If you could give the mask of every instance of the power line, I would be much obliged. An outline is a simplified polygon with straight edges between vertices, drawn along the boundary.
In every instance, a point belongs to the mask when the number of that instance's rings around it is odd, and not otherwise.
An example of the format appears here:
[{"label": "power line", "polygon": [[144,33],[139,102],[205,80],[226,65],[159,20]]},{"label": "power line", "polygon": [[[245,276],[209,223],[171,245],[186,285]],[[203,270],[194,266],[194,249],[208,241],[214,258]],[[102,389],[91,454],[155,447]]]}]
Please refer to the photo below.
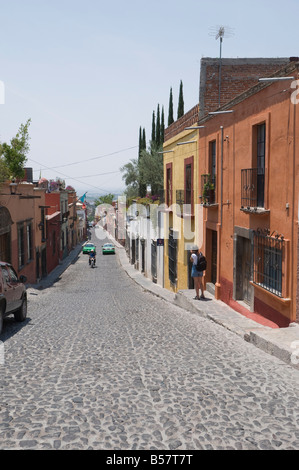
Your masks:
[{"label": "power line", "polygon": [[[67,178],[78,182],[81,184],[82,184],[82,180],[81,182],[78,178],[69,177],[71,176],[65,175],[65,174],[58,171],[57,172],[65,178]],[[90,184],[87,183],[83,183],[87,186],[89,186],[105,193],[109,193],[110,192],[106,190]],[[40,163],[36,161],[31,158],[30,159],[31,161],[40,165],[44,166],[46,170],[47,169],[52,169],[42,164],[40,164]]]},{"label": "power line", "polygon": [[[100,159],[120,153],[130,150],[138,148],[138,146],[135,146],[127,148],[117,151],[107,154],[96,157],[91,158],[70,163],[62,165],[52,167],[48,167],[46,168],[50,170],[52,169],[61,168],[74,165],[81,163],[85,163],[89,161],[93,161],[99,159]],[[28,158],[29,160],[31,159],[29,158]]]}]

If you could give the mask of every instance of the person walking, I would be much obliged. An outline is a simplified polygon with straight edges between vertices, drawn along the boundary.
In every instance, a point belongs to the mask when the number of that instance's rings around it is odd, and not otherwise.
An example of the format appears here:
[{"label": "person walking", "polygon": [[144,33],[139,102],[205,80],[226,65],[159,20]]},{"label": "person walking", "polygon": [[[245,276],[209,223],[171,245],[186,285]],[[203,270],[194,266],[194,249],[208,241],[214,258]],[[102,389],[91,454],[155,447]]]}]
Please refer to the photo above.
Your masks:
[{"label": "person walking", "polygon": [[[202,279],[203,275],[203,271],[198,271],[196,266],[197,264],[198,256],[200,255],[198,246],[194,246],[191,251],[191,255],[190,260],[192,263],[191,277],[193,278],[194,282],[194,286],[196,294],[197,295],[193,298],[196,300],[203,299],[205,299]],[[199,288],[201,291],[201,295],[199,298]]]}]

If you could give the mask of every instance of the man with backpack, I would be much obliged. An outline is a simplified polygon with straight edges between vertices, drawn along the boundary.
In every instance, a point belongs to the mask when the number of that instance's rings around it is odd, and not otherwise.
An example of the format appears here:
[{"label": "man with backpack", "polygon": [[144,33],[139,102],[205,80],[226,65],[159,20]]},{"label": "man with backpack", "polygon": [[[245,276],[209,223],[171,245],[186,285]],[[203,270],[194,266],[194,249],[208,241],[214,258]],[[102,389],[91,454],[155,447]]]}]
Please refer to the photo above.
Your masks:
[{"label": "man with backpack", "polygon": [[[205,299],[204,293],[203,282],[202,283],[203,272],[206,268],[206,259],[204,256],[199,250],[197,246],[194,246],[191,251],[191,255],[190,260],[192,262],[192,266],[191,275],[194,281],[194,284],[196,295],[194,298],[195,300],[204,299]],[[201,295],[199,298],[199,288],[201,291]]]}]

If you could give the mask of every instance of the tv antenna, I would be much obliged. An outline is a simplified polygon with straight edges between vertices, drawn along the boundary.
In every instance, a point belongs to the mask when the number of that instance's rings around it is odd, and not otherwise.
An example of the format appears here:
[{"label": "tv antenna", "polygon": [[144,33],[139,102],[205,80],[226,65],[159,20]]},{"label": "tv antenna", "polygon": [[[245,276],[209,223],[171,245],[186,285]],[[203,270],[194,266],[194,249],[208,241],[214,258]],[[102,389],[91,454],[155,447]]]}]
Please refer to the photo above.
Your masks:
[{"label": "tv antenna", "polygon": [[223,39],[224,37],[228,38],[233,36],[234,33],[232,28],[231,28],[227,26],[219,26],[218,24],[218,26],[210,28],[210,32],[209,35],[214,36],[216,40],[220,39],[220,46],[219,67],[219,96],[218,100],[219,102],[219,106],[220,108],[221,87],[221,78],[222,58],[222,47]]}]

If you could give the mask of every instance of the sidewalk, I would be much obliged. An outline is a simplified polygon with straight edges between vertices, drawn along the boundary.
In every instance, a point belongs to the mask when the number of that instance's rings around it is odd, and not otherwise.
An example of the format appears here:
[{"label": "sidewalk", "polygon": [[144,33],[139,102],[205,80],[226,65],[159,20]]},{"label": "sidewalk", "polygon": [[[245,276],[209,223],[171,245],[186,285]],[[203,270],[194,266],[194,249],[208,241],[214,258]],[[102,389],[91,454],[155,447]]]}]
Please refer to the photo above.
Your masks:
[{"label": "sidewalk", "polygon": [[115,246],[120,263],[129,276],[145,289],[169,302],[181,307],[189,311],[202,316],[221,325],[225,328],[240,336],[246,341],[251,343],[265,352],[278,358],[287,364],[299,370],[299,324],[293,324],[286,328],[272,328],[261,324],[237,312],[221,301],[215,299],[213,295],[205,291],[206,300],[194,300],[195,293],[194,290],[182,290],[174,293],[155,284],[132,266],[129,261],[125,249],[116,241],[110,237]]},{"label": "sidewalk", "polygon": [[35,284],[27,284],[27,290],[32,289],[36,289],[41,290],[51,286],[58,280],[60,276],[70,265],[76,261],[82,249],[84,242],[81,242],[72,250],[66,258],[62,260],[61,264],[57,265],[44,279],[41,279],[39,283]]}]

